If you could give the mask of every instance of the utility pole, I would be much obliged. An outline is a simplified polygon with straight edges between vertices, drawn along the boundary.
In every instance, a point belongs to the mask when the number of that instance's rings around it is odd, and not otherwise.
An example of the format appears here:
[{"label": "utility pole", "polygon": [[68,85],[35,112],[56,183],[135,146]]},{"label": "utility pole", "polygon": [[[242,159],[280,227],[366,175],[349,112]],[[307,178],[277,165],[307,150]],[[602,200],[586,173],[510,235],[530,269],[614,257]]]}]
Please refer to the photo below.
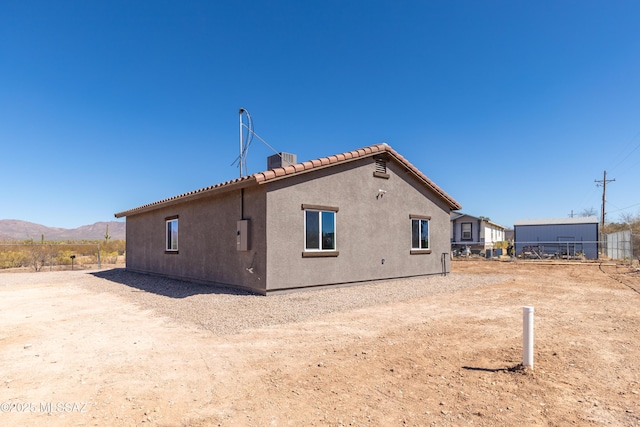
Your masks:
[{"label": "utility pole", "polygon": [[603,180],[594,180],[597,186],[598,186],[602,185],[603,189],[602,200],[601,223],[601,232],[604,228],[605,222],[605,216],[606,208],[605,210],[606,196],[606,186],[608,182],[613,182],[616,180],[614,179],[607,180],[607,174],[605,169],[604,173]]}]

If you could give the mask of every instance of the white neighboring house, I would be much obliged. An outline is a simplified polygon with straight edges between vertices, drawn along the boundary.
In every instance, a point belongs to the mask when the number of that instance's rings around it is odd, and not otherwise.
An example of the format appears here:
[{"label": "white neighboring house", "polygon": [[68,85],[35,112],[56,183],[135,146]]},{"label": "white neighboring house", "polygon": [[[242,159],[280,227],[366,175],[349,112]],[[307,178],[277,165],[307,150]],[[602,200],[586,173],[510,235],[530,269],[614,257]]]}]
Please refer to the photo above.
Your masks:
[{"label": "white neighboring house", "polygon": [[451,246],[453,252],[462,251],[468,248],[474,253],[485,253],[487,249],[493,249],[496,242],[500,242],[505,240],[505,227],[482,218],[473,216],[460,212],[451,212]]}]

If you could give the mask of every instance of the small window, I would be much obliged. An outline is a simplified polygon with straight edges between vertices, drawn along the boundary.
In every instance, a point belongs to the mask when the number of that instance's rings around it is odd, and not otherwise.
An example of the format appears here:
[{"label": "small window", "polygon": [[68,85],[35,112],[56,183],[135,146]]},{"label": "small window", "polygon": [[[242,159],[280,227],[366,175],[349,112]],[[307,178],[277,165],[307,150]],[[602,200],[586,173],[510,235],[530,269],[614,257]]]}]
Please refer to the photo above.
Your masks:
[{"label": "small window", "polygon": [[166,219],[166,245],[165,250],[168,252],[178,252],[178,218],[172,218],[170,219]]},{"label": "small window", "polygon": [[472,240],[472,224],[470,223],[462,223],[461,226],[461,240]]},{"label": "small window", "polygon": [[304,212],[304,249],[301,256],[305,258],[328,257],[336,257],[340,255],[337,250],[336,235],[336,221],[337,213],[339,209],[336,207],[320,205],[302,204],[301,207]]},{"label": "small window", "polygon": [[306,210],[305,213],[305,250],[310,251],[336,251],[336,213],[332,211]]},{"label": "small window", "polygon": [[411,248],[414,250],[426,250],[430,249],[429,240],[429,218],[411,218],[412,236],[412,244]]}]

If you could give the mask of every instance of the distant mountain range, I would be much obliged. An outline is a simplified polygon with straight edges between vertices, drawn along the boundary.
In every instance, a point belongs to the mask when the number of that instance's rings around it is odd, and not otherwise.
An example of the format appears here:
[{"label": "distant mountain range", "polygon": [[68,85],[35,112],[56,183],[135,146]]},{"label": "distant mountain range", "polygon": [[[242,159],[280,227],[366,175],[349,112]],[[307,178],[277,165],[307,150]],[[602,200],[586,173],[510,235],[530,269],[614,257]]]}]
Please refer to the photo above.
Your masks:
[{"label": "distant mountain range", "polygon": [[111,222],[100,222],[71,229],[49,227],[42,225],[25,221],[9,219],[0,220],[0,241],[8,241],[33,239],[35,242],[39,242],[44,234],[44,240],[104,240],[108,224],[108,230],[112,240],[125,240],[125,222],[109,221]]}]

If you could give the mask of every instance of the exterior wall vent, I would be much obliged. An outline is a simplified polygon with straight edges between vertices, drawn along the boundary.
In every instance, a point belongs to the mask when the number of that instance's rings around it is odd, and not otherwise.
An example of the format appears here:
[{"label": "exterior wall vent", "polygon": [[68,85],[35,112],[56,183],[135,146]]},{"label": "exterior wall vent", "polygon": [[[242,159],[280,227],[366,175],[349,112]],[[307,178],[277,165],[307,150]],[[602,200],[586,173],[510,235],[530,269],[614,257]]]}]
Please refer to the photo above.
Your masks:
[{"label": "exterior wall vent", "polygon": [[381,158],[375,158],[375,168],[373,174],[373,176],[379,178],[388,179],[391,177],[390,176],[387,172],[387,163],[385,159]]},{"label": "exterior wall vent", "polygon": [[382,174],[386,174],[387,172],[386,161],[385,161],[382,159],[376,159],[375,162],[375,171],[378,173]]},{"label": "exterior wall vent", "polygon": [[289,166],[297,163],[297,156],[294,154],[282,152],[281,153],[275,154],[267,158],[267,170],[283,167]]}]

